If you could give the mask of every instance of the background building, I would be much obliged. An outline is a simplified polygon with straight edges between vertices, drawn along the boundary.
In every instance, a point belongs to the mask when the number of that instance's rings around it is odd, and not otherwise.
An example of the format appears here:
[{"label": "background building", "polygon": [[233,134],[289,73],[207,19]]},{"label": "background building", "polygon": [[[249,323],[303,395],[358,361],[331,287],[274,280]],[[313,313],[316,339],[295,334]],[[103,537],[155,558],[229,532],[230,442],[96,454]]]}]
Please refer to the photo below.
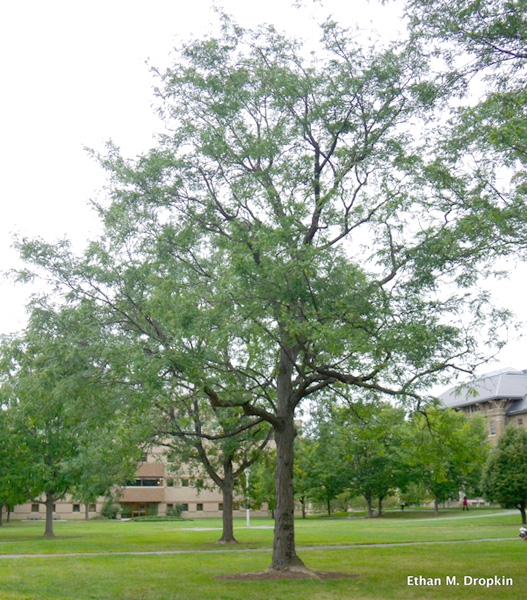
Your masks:
[{"label": "background building", "polygon": [[462,411],[468,416],[477,413],[482,414],[487,422],[490,441],[495,445],[499,436],[504,432],[507,425],[511,424],[522,427],[527,427],[527,370],[504,369],[504,370],[488,374],[466,384],[451,388],[438,397],[446,407]]},{"label": "background building", "polygon": [[[216,487],[205,484],[201,489],[192,484],[192,478],[183,472],[174,473],[167,462],[165,451],[161,448],[154,448],[143,460],[138,467],[135,478],[116,490],[116,499],[120,505],[123,518],[147,516],[165,516],[172,513],[177,506],[181,512],[181,517],[221,517],[223,508],[221,491]],[[54,513],[58,519],[86,519],[86,505],[70,497],[55,504]],[[45,519],[45,508],[43,504],[29,502],[15,507],[11,514],[11,519]],[[95,503],[88,504],[88,518],[100,516],[105,498],[100,497]],[[234,496],[234,517],[243,517],[246,513],[244,498]],[[259,510],[250,510],[253,516],[268,516],[267,504],[263,504]]]}]

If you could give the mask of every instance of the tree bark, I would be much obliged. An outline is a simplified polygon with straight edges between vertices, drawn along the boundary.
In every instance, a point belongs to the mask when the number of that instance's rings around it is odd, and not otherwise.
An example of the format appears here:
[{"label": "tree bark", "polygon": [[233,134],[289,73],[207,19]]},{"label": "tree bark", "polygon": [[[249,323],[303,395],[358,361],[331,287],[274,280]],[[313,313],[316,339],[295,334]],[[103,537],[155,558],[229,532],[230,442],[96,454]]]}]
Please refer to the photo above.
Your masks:
[{"label": "tree bark", "polygon": [[222,536],[218,541],[218,543],[238,543],[234,536],[233,527],[233,492],[234,484],[232,460],[229,458],[224,461],[224,475],[223,482],[221,487],[222,491],[223,505],[222,526],[223,526]]},{"label": "tree bark", "polygon": [[46,496],[45,506],[46,510],[46,517],[45,530],[44,537],[54,537],[53,522],[53,515],[54,497],[52,493],[48,493]]},{"label": "tree bark", "polygon": [[439,516],[439,500],[437,496],[435,496],[434,499],[434,514],[435,516]]},{"label": "tree bark", "polygon": [[374,516],[371,497],[365,497],[367,504],[368,519],[369,518],[373,518]]},{"label": "tree bark", "polygon": [[382,498],[379,497],[378,500],[378,516],[381,517],[382,517]]},{"label": "tree bark", "polygon": [[0,527],[3,526],[3,512],[4,504],[0,504]]},{"label": "tree bark", "polygon": [[89,503],[86,503],[85,506],[85,520],[88,521],[89,519]]},{"label": "tree bark", "polygon": [[526,502],[524,501],[520,503],[518,507],[521,513],[522,525],[527,525],[526,510]]},{"label": "tree bark", "polygon": [[283,571],[305,568],[304,564],[297,555],[295,547],[294,514],[293,470],[294,452],[294,442],[295,432],[293,410],[288,416],[282,419],[283,429],[274,431],[277,451],[276,466],[276,499],[273,556],[271,569]]}]

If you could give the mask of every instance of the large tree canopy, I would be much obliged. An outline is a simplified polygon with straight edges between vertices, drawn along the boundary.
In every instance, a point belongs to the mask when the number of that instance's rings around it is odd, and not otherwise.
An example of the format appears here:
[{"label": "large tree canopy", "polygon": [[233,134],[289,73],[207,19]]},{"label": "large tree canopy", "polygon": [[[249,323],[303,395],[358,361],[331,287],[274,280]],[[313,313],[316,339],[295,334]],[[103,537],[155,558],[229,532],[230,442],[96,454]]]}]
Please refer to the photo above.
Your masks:
[{"label": "large tree canopy", "polygon": [[[495,241],[499,244],[512,244],[524,250],[527,246],[525,235],[527,184],[527,91],[527,2],[523,0],[408,0],[407,11],[415,41],[441,58],[435,65],[442,65],[439,74],[445,85],[456,88],[458,97],[452,109],[452,118],[448,135],[444,134],[445,141],[442,159],[455,167],[455,172],[469,174],[474,183],[473,207],[475,212],[474,229],[483,232],[491,221],[501,230],[501,236]],[[494,202],[498,196],[506,203],[506,210],[496,213]]]},{"label": "large tree canopy", "polygon": [[[493,229],[489,226],[483,238],[468,235],[465,225],[473,207],[441,184],[447,174],[434,166],[431,138],[424,140],[423,127],[435,116],[436,102],[444,92],[427,80],[427,65],[412,45],[367,47],[331,22],[322,27],[322,41],[313,51],[267,27],[247,32],[224,18],[222,36],[189,42],[176,49],[173,66],[161,74],[157,93],[166,131],[152,151],[133,160],[125,159],[113,144],[99,160],[109,175],[108,200],[98,206],[106,231],[81,257],[73,256],[66,243],[55,246],[34,240],[20,244],[23,257],[48,270],[72,303],[82,297],[99,305],[116,334],[131,342],[135,377],[171,379],[180,387],[199,391],[215,407],[234,407],[256,423],[264,420],[273,425],[277,451],[274,569],[303,568],[294,544],[293,450],[295,412],[304,399],[319,393],[399,396],[403,401],[421,402],[422,391],[441,381],[449,367],[471,370],[477,361],[476,340],[492,315],[482,298],[468,289],[476,267],[489,258]],[[484,334],[492,342],[493,329]]]}]

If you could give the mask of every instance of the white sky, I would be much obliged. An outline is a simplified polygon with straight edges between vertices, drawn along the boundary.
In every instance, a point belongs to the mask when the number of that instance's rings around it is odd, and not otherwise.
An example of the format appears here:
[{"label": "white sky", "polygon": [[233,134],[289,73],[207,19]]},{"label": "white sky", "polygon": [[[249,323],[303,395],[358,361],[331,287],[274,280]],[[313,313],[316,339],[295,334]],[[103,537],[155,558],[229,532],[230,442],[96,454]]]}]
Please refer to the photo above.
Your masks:
[{"label": "white sky", "polygon": [[[88,206],[88,199],[94,198],[104,183],[104,175],[84,151],[84,147],[101,149],[109,138],[122,148],[125,155],[136,155],[152,146],[152,133],[162,128],[151,108],[153,79],[145,62],[162,67],[169,63],[169,54],[178,39],[211,31],[217,21],[212,0],[103,0],[19,0],[1,3],[0,15],[0,272],[19,266],[16,253],[11,247],[13,235],[38,236],[50,241],[63,237],[71,238],[80,249],[85,240],[97,233],[97,222]],[[325,0],[318,2],[305,0],[302,12],[290,6],[290,0],[268,0],[260,3],[235,0],[224,0],[218,3],[242,25],[254,26],[262,22],[273,22],[278,28],[306,38],[318,35],[317,24],[331,14],[343,25],[367,28],[371,26],[390,38],[398,26],[398,3],[383,6],[364,0]],[[25,320],[24,307],[31,289],[2,279],[0,301],[0,333],[8,333],[21,328]],[[527,309],[521,299],[527,268],[513,266],[513,277],[495,287],[498,302],[513,309],[521,319],[527,319]],[[508,366],[527,368],[524,345],[517,340],[510,343],[498,363],[492,364],[487,370]]]}]

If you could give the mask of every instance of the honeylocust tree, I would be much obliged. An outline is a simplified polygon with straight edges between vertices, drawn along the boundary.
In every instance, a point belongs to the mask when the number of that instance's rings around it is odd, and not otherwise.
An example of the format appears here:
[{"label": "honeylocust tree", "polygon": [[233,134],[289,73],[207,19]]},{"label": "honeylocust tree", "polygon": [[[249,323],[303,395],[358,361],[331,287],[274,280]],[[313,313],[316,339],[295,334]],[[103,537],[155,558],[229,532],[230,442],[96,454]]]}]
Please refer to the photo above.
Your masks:
[{"label": "honeylocust tree", "polygon": [[[440,59],[434,62],[439,67],[438,80],[456,90],[458,98],[451,106],[451,118],[449,126],[443,128],[443,149],[436,164],[438,172],[452,171],[455,164],[456,177],[444,182],[445,187],[457,188],[464,173],[465,185],[472,189],[472,205],[475,213],[472,222],[473,232],[481,235],[491,222],[501,230],[501,236],[495,240],[498,245],[512,244],[523,249],[527,246],[525,236],[527,177],[527,147],[525,143],[527,132],[527,3],[523,0],[459,0],[408,0],[407,13],[414,40]],[[496,212],[495,203],[501,200],[503,210]]]},{"label": "honeylocust tree", "polygon": [[470,286],[474,270],[492,247],[491,227],[483,241],[464,236],[464,223],[472,210],[456,196],[439,191],[429,166],[431,142],[422,135],[424,124],[433,116],[440,90],[427,80],[427,65],[410,44],[368,46],[331,22],[322,26],[322,41],[311,49],[269,27],[246,31],[224,18],[221,35],[186,42],[175,50],[173,66],[158,74],[159,111],[167,128],[154,150],[129,160],[112,143],[99,159],[109,176],[107,199],[97,206],[105,228],[102,238],[93,241],[83,256],[75,256],[66,243],[52,245],[37,240],[20,243],[23,258],[45,269],[73,303],[83,297],[104,308],[115,330],[131,338],[153,372],[196,390],[214,409],[232,408],[249,420],[271,424],[276,444],[276,521],[272,565],[275,570],[305,568],[295,549],[293,480],[295,415],[305,400],[326,391],[393,396],[407,402],[420,402],[423,389],[438,383],[449,368],[472,369],[476,342],[470,327],[481,327],[490,315],[483,298],[455,286]]},{"label": "honeylocust tree", "polygon": [[499,438],[498,443],[489,457],[485,470],[483,482],[484,495],[489,501],[499,503],[504,506],[517,508],[521,514],[522,524],[527,524],[526,510],[527,502],[527,482],[525,474],[527,469],[527,432],[522,428],[509,425],[503,435]]},{"label": "honeylocust tree", "polygon": [[155,402],[157,409],[161,408],[161,418],[163,422],[157,429],[157,440],[168,449],[173,471],[177,473],[184,469],[186,474],[190,474],[199,489],[209,481],[220,489],[222,494],[222,520],[223,530],[219,543],[235,543],[233,523],[234,493],[237,485],[243,487],[244,473],[260,459],[270,439],[272,430],[266,422],[255,424],[252,420],[240,415],[238,411],[231,408],[213,407],[194,391],[185,390],[177,395],[177,400],[163,406],[159,395]]}]

